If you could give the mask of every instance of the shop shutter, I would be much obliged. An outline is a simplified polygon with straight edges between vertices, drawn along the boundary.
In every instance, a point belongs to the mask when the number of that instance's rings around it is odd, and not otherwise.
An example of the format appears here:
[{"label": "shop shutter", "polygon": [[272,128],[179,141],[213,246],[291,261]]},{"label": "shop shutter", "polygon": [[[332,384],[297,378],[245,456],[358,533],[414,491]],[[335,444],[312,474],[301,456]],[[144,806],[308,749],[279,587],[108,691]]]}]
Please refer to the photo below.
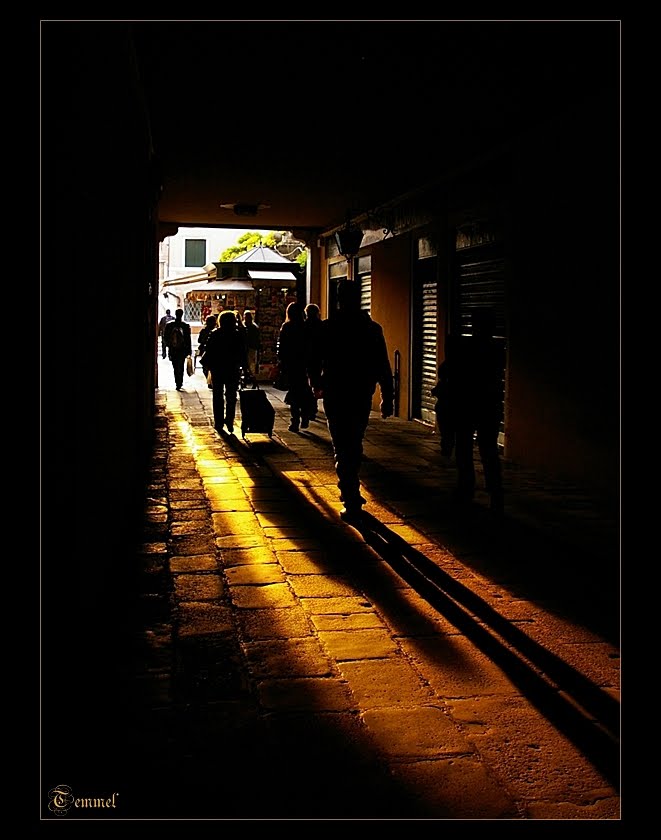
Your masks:
[{"label": "shop shutter", "polygon": [[477,259],[466,254],[460,254],[458,265],[458,300],[459,332],[463,334],[467,333],[472,322],[472,311],[481,308],[493,308],[496,313],[497,335],[504,339],[506,332],[505,288],[504,258],[500,257]]},{"label": "shop shutter", "polygon": [[435,405],[436,399],[429,393],[436,383],[438,364],[437,332],[438,328],[438,260],[436,252],[427,239],[421,238],[417,244],[417,257],[414,268],[412,343],[412,375],[411,390],[413,418],[432,425],[436,425]]},{"label": "shop shutter", "polygon": [[369,313],[371,310],[371,291],[372,287],[371,280],[371,274],[366,274],[359,277],[360,287],[360,304],[361,310],[367,311]]},{"label": "shop shutter", "polygon": [[[496,336],[507,350],[506,337],[505,268],[502,242],[492,242],[461,248],[456,251],[456,264],[457,268],[455,305],[453,315],[455,330],[460,334],[470,334],[474,310],[482,308],[492,308],[496,315]],[[505,405],[503,405],[503,419],[500,430],[499,442],[502,447],[505,443]],[[503,393],[505,394],[506,371],[503,369]]]},{"label": "shop shutter", "polygon": [[421,368],[419,401],[420,407],[420,419],[428,423],[435,424],[436,418],[434,409],[435,401],[430,392],[436,383],[437,375],[437,319],[438,315],[437,294],[438,283],[434,280],[422,283],[420,288],[421,300]]}]

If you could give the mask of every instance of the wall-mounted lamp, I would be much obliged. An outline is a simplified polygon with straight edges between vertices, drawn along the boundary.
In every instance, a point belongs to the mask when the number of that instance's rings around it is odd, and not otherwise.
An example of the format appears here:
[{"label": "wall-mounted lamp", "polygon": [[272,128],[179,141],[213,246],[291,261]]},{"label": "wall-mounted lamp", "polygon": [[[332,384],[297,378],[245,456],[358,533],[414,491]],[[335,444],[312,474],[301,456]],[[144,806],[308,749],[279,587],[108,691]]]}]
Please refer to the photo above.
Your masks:
[{"label": "wall-mounted lamp", "polygon": [[356,256],[360,248],[363,238],[363,231],[359,228],[352,226],[348,222],[345,228],[335,233],[335,239],[338,247],[339,253],[348,260]]}]

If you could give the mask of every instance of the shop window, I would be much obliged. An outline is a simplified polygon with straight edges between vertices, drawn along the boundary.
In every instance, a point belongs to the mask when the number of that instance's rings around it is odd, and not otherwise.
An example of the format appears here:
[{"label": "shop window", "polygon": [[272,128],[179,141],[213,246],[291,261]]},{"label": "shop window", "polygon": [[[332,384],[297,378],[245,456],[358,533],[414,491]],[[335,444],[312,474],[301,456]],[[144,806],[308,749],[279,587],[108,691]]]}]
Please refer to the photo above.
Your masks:
[{"label": "shop window", "polygon": [[326,253],[328,259],[339,256],[339,249],[335,238],[332,236],[325,239]]},{"label": "shop window", "polygon": [[371,273],[371,255],[369,254],[357,258],[355,264],[355,269],[358,275],[361,275]]},{"label": "shop window", "polygon": [[201,316],[202,302],[195,300],[186,300],[184,303],[184,320],[190,323],[196,323],[201,321]]}]

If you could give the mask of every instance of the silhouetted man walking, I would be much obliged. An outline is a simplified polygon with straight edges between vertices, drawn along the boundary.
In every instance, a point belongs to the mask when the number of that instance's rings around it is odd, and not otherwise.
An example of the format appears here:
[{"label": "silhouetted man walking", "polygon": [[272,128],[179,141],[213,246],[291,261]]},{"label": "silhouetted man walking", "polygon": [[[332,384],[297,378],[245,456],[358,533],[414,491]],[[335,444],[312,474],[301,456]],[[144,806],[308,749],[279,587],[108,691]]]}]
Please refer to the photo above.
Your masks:
[{"label": "silhouetted man walking", "polygon": [[505,362],[503,341],[493,337],[495,318],[494,310],[483,309],[473,312],[472,335],[458,337],[448,342],[447,357],[447,386],[449,405],[455,433],[457,480],[455,500],[463,504],[473,499],[476,482],[473,451],[475,436],[483,468],[486,489],[490,496],[491,511],[499,515],[503,510],[503,494],[500,457],[498,447],[498,436],[503,414],[503,383]]},{"label": "silhouetted man walking", "polygon": [[177,391],[182,389],[183,383],[185,361],[187,356],[192,355],[191,332],[190,325],[183,320],[183,309],[178,308],[175,312],[175,319],[167,323],[164,330],[164,340],[168,350],[169,358],[172,364]]},{"label": "silhouetted man walking", "polygon": [[161,344],[162,358],[166,358],[167,349],[164,338],[164,334],[165,326],[170,322],[174,320],[174,318],[171,314],[171,309],[166,309],[165,313],[162,317],[159,322],[159,335],[161,339]]},{"label": "silhouetted man walking", "polygon": [[346,522],[359,521],[365,500],[360,493],[359,472],[363,454],[363,439],[369,421],[373,397],[378,383],[381,391],[381,417],[386,418],[392,416],[394,399],[393,377],[382,327],[371,318],[368,312],[360,309],[360,294],[358,285],[351,281],[342,281],[338,286],[338,310],[322,322],[319,334],[319,358],[310,360],[310,377],[316,397],[322,399],[333,447],[338,486],[344,506],[340,515]]}]

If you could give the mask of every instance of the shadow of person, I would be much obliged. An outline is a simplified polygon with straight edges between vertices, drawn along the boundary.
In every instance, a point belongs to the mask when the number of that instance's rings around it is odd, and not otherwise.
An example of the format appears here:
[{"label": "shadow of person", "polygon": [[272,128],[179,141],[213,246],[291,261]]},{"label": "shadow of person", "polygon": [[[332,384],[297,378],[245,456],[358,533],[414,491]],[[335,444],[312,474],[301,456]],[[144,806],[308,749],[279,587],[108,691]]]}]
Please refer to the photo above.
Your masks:
[{"label": "shadow of person", "polygon": [[366,510],[347,523],[357,530],[368,545],[423,598],[443,615],[507,674],[529,700],[591,759],[614,785],[619,785],[619,746],[620,704],[616,699],[570,664],[526,634],[469,587],[455,578]]}]

